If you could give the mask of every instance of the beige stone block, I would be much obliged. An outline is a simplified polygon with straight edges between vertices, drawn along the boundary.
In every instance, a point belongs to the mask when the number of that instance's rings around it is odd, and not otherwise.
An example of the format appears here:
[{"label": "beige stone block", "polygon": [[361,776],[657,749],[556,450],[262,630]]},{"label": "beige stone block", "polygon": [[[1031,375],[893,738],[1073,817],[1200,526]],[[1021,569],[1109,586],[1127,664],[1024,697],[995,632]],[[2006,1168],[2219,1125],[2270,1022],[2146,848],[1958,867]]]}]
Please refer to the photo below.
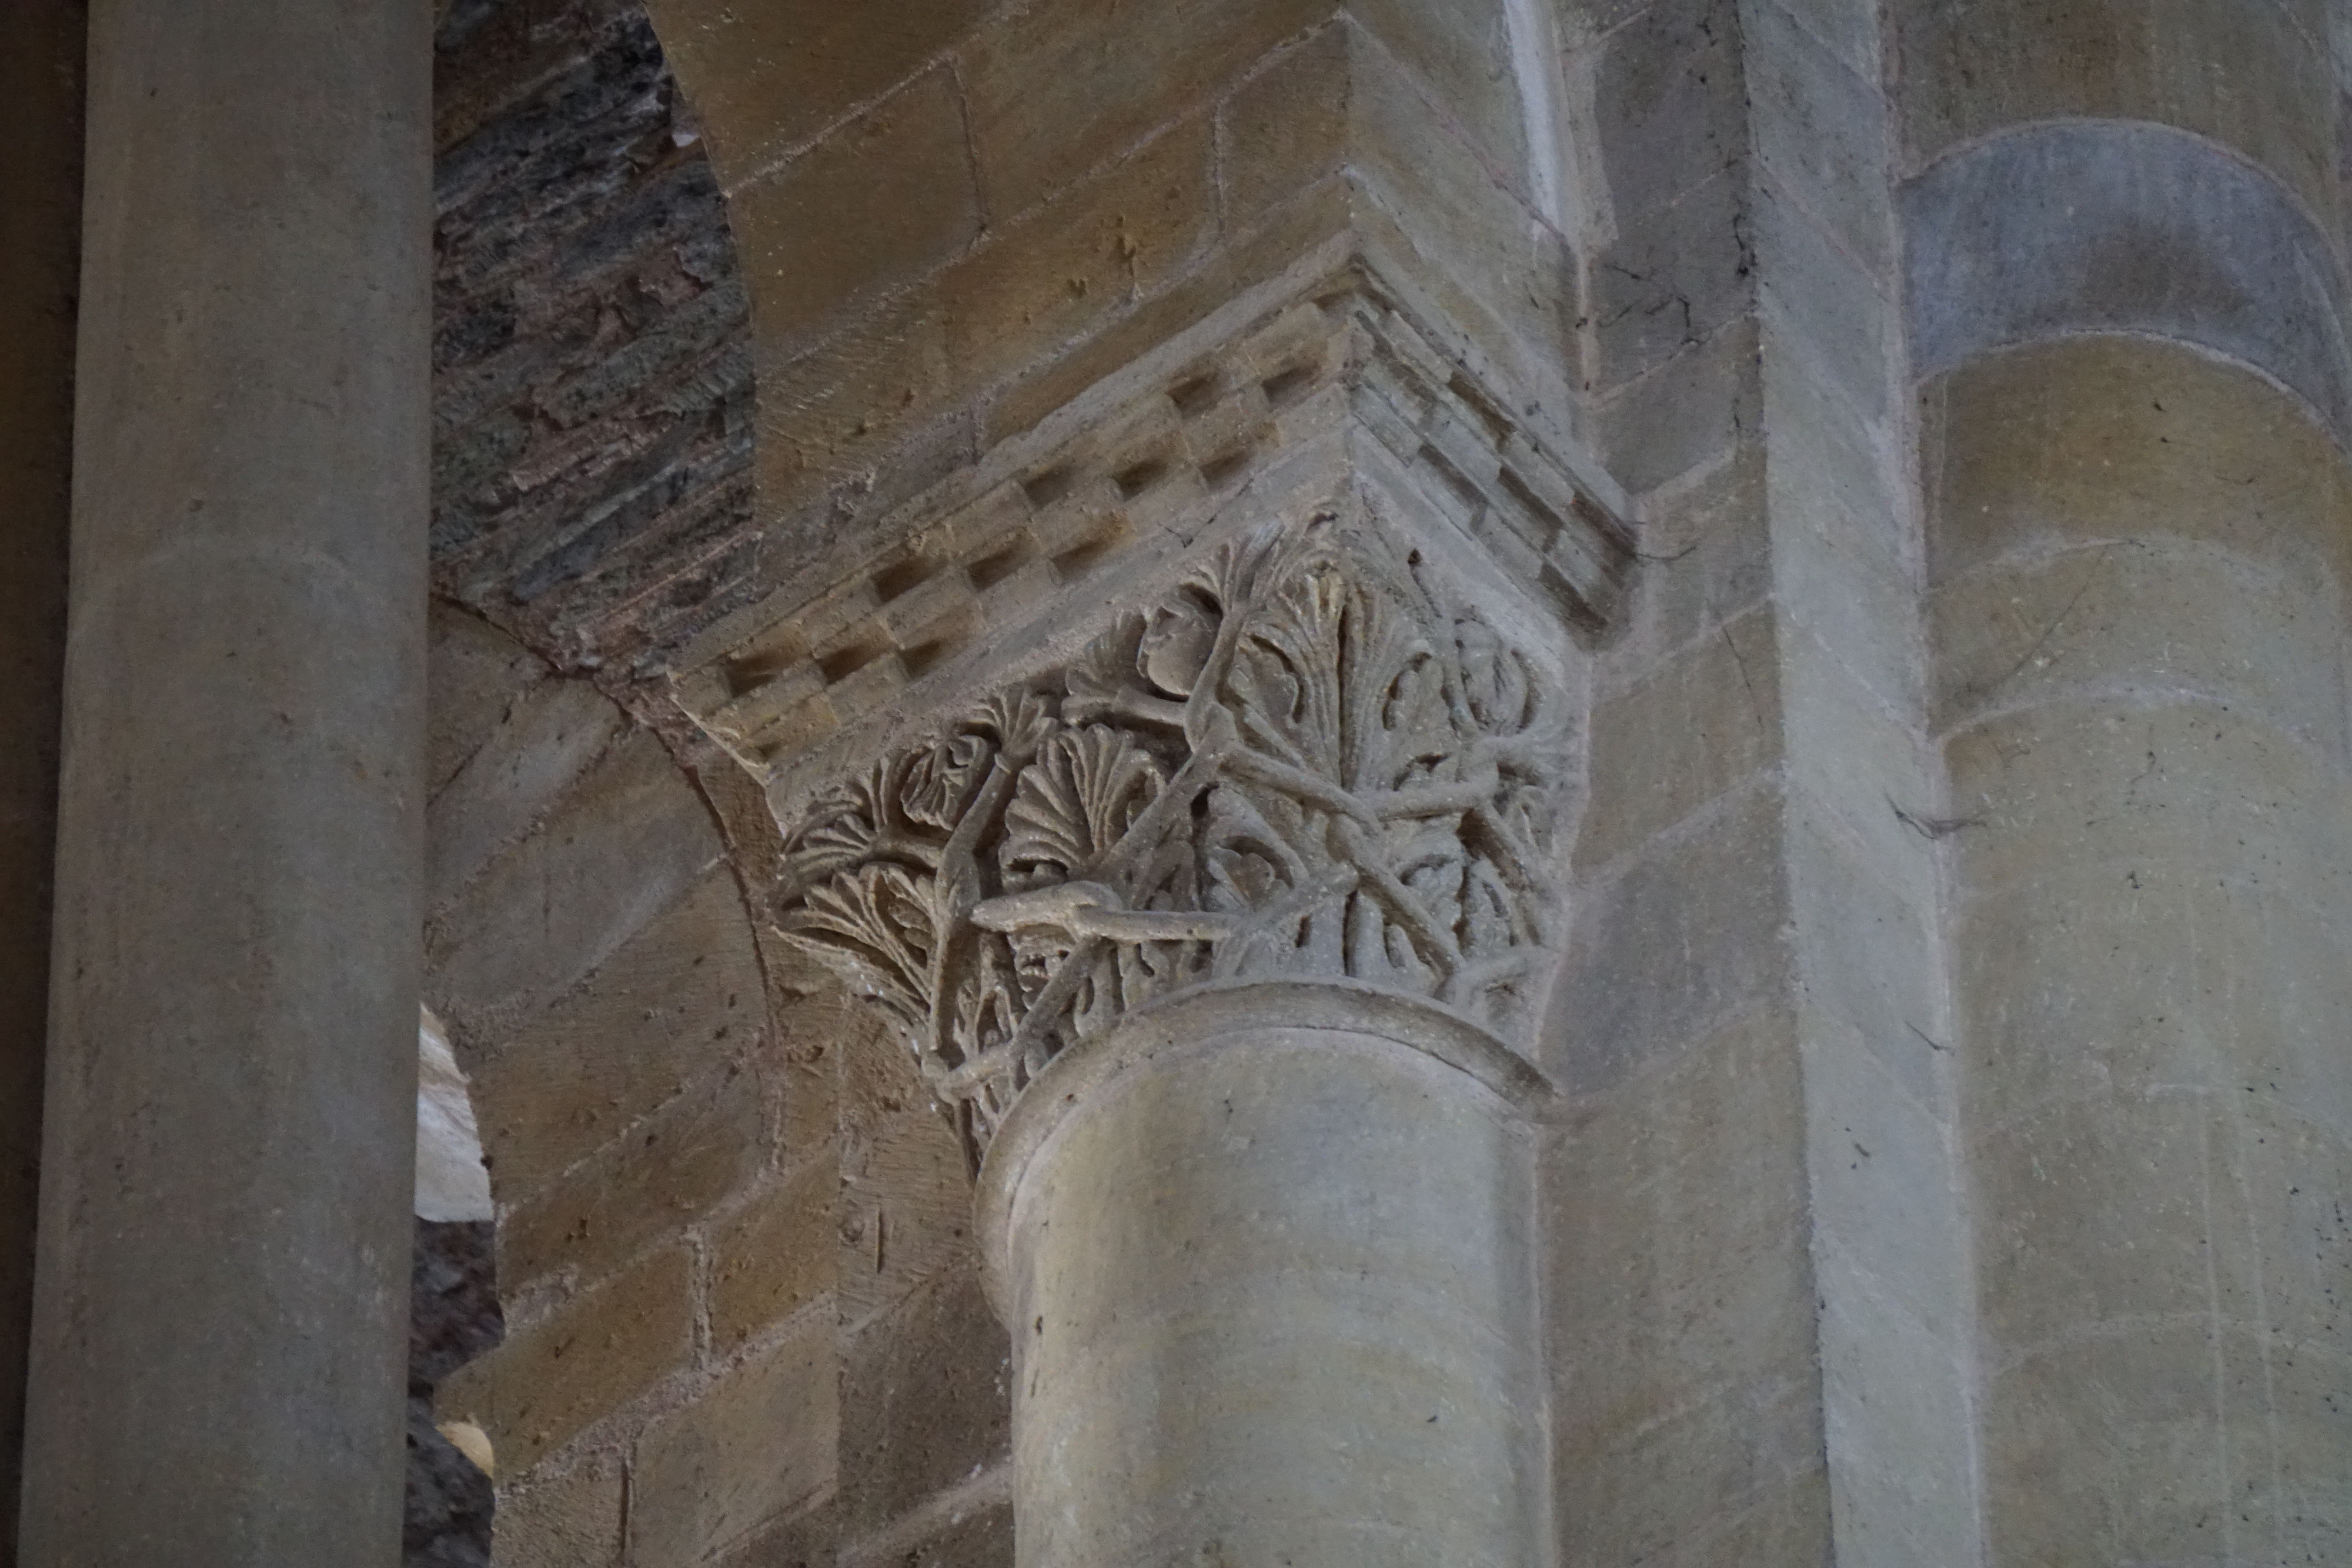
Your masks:
[{"label": "beige stone block", "polygon": [[822,131],[851,109],[902,81],[982,22],[989,8],[982,0],[910,0],[884,8],[824,5],[732,4],[725,0],[654,0],[648,5],[668,59],[714,142],[713,156],[730,184],[738,183],[760,169],[764,160]]},{"label": "beige stone block", "polygon": [[436,601],[431,606],[427,679],[427,789],[436,794],[477,750],[502,717],[509,704],[551,674],[544,661],[508,635],[467,612]]},{"label": "beige stone block", "polygon": [[833,1498],[825,1498],[782,1523],[762,1531],[716,1559],[721,1568],[835,1568],[842,1561],[838,1511]]},{"label": "beige stone block", "polygon": [[2121,875],[2134,863],[2202,867],[2231,883],[2291,891],[2323,908],[2337,907],[2348,886],[2347,845],[2336,838],[2347,809],[2347,779],[2328,758],[2258,716],[2210,701],[2136,702],[2129,694],[2055,703],[1991,719],[1953,737],[1944,746],[1958,826],[1948,835],[1966,892],[1979,896],[2055,873],[2110,865]]},{"label": "beige stone block", "polygon": [[2203,696],[2247,717],[2267,717],[2336,758],[2347,754],[2344,605],[2331,583],[2288,578],[2210,547],[2156,541],[2118,541],[2035,556],[1950,579],[1937,590],[1929,607],[1937,691],[1934,722],[1940,728],[1966,722],[1981,711],[2041,702],[2087,690]]},{"label": "beige stone block", "polygon": [[713,1341],[721,1353],[730,1351],[834,1289],[837,1271],[840,1176],[834,1160],[819,1158],[782,1181],[756,1191],[738,1211],[713,1228],[709,1239],[709,1313]]},{"label": "beige stone block", "polygon": [[1836,1530],[1840,1558],[1848,1561],[1936,1563],[1973,1561],[1978,1531],[1972,1457],[1974,1374],[1968,1337],[1949,1325],[1932,1329],[1888,1294],[1885,1277],[1837,1247],[1815,1245],[1826,1447],[1838,1502]]},{"label": "beige stone block", "polygon": [[1240,226],[1254,223],[1297,192],[1339,172],[1349,162],[1351,131],[1350,94],[1357,45],[1353,28],[1337,20],[1281,54],[1235,90],[1218,110],[1223,160],[1219,172],[1229,221]]},{"label": "beige stone block", "polygon": [[[950,389],[945,323],[935,300],[921,292],[882,307],[811,349],[792,353],[762,353],[760,370],[760,427],[754,449],[761,506],[768,514],[790,520],[782,541],[805,551],[826,545],[824,515],[809,513],[837,488],[847,504],[864,500],[870,487],[861,471],[911,443],[947,412]],[[950,451],[971,456],[968,432],[956,448],[957,426],[944,426]]]},{"label": "beige stone block", "polygon": [[[1645,1568],[1753,1568],[1759,1564],[1811,1564],[1832,1560],[1831,1488],[1817,1461],[1811,1468],[1793,1473],[1761,1494],[1716,1507],[1691,1508],[1687,1496],[1677,1502],[1678,1527],[1654,1557],[1642,1559]],[[1566,1521],[1566,1561],[1576,1568],[1600,1568],[1626,1562],[1622,1542],[1606,1534],[1590,1540],[1583,1521]]]},{"label": "beige stone block", "polygon": [[1550,1331],[1559,1440],[1593,1458],[1666,1410],[1716,1400],[1736,1403],[1791,1376],[1811,1361],[1813,1305],[1807,1246],[1803,1088],[1792,1019],[1762,1012],[1693,1041],[1668,1064],[1584,1104],[1544,1163]]},{"label": "beige stone block", "polygon": [[1626,490],[1638,496],[1719,459],[1736,449],[1743,430],[1753,428],[1760,407],[1755,323],[1744,319],[1731,324],[1596,404],[1591,415],[1591,442]]},{"label": "beige stone block", "polygon": [[981,1291],[976,1270],[963,1267],[935,1279],[887,1314],[845,1339],[843,1349],[840,1498],[845,1526],[861,1533],[900,1517],[924,1500],[1008,1458],[1010,1439],[1010,1354],[1005,1333]]},{"label": "beige stone block", "polygon": [[1688,486],[1654,496],[1646,509],[1638,544],[1643,557],[1620,619],[1623,629],[1601,654],[1595,679],[1613,686],[1623,679],[1615,671],[1635,671],[1756,607],[1771,591],[1764,452],[1753,441]]},{"label": "beige stone block", "polygon": [[1014,1510],[1010,1504],[1000,1502],[950,1515],[952,1522],[891,1559],[908,1568],[1002,1568],[1014,1562]]},{"label": "beige stone block", "polygon": [[494,861],[426,930],[426,1000],[459,1028],[488,1009],[542,1007],[590,973],[719,857],[722,849],[707,807],[654,736],[640,729],[612,748],[536,831]]},{"label": "beige stone block", "polygon": [[1780,789],[1768,781],[1742,789],[1649,851],[1622,859],[1608,880],[1583,888],[1565,963],[1544,1033],[1542,1062],[1570,1092],[1597,1092],[1744,1013],[1780,1004],[1790,980]]},{"label": "beige stone block", "polygon": [[2281,1383],[2282,1359],[2247,1333],[2192,1323],[2137,1325],[2069,1343],[1992,1376],[1988,1388],[1984,1469],[1990,1553],[2003,1563],[2213,1563],[2288,1560],[2286,1544],[2340,1543],[2347,1475],[2352,1475],[2352,1426],[2340,1394],[2352,1365],[2335,1351],[2313,1353],[2303,1364],[2313,1379]]},{"label": "beige stone block", "polygon": [[841,1414],[838,1367],[831,1323],[819,1323],[728,1372],[695,1402],[649,1427],[637,1441],[629,1511],[630,1551],[635,1563],[696,1563],[778,1521],[835,1482]]},{"label": "beige stone block", "polygon": [[1956,928],[1958,992],[1964,1013],[1959,1049],[1974,1127],[1992,1128],[2055,1101],[2087,1094],[2193,1089],[2223,1093],[2275,1093],[2340,1132],[2352,1130],[2352,1094],[2341,1070],[2343,1019],[2352,1016],[2352,977],[2341,921],[2256,891],[2219,886],[2209,873],[2119,866],[2048,881],[1969,907]]},{"label": "beige stone block", "polygon": [[1814,1226],[1819,1245],[1845,1261],[1850,1278],[1867,1274],[1871,1289],[1885,1302],[1901,1308],[1931,1336],[1947,1339],[1965,1333],[1970,1283],[1969,1249],[1958,1177],[1937,1109],[1920,1104],[1857,1033],[1825,1020],[1815,1024],[1805,1044],[1808,1154]]},{"label": "beige stone block", "polygon": [[961,387],[976,390],[1034,364],[1098,329],[1137,298],[1171,280],[1196,258],[1216,231],[1213,127],[1204,114],[1179,123],[1045,209],[1000,226],[988,246],[947,273],[940,284],[951,371]]},{"label": "beige stone block", "polygon": [[[789,1066],[783,1092],[783,1149],[796,1162],[834,1143],[839,1131],[843,1059],[905,1049],[889,1032],[879,1009],[853,997],[827,977],[812,976],[810,990],[793,989],[776,998],[774,1015],[779,1046]],[[783,958],[797,957],[779,942],[772,946]],[[772,958],[772,973],[781,967]]]},{"label": "beige stone block", "polygon": [[991,27],[970,45],[962,66],[971,106],[973,140],[992,223],[1004,224],[1085,172],[1194,108],[1284,41],[1335,12],[1334,0],[1179,0],[1141,10],[1109,0],[1044,0]]},{"label": "beige stone block", "polygon": [[2181,346],[2137,338],[2078,337],[1990,354],[1942,379],[1927,393],[1922,449],[1929,497],[1931,576],[1938,582],[2011,551],[2041,550],[2065,544],[2174,538],[2210,544],[2268,564],[2285,575],[2345,586],[2352,530],[2345,455],[2293,399],[2253,373]]},{"label": "beige stone block", "polygon": [[1790,872],[1798,969],[1805,1017],[1818,1040],[1852,1037],[1890,1075],[1911,1103],[1943,1115],[1950,1101],[1954,1059],[1939,1001],[1944,967],[1937,940],[1941,911],[1931,853],[1924,846],[1901,866],[1881,865],[1862,847],[1802,811],[1790,826]]},{"label": "beige stone block", "polygon": [[1577,844],[1576,860],[1584,868],[1606,863],[1780,759],[1781,733],[1780,670],[1771,611],[1761,607],[1696,641],[1654,674],[1595,701],[1590,733],[1590,792]]},{"label": "beige stone block", "polygon": [[[1563,366],[1570,362],[1574,302],[1564,297],[1563,284],[1574,269],[1560,236],[1541,226],[1524,200],[1496,181],[1488,166],[1440,103],[1377,38],[1351,29],[1353,62],[1349,96],[1350,165],[1423,269],[1468,292],[1528,352]],[[1449,318],[1449,324],[1466,329],[1466,320]],[[1529,381],[1528,391],[1541,389],[1542,381]],[[1366,214],[1367,232],[1378,237]]]},{"label": "beige stone block", "polygon": [[750,1044],[763,1022],[763,984],[750,922],[733,872],[722,866],[706,873],[679,899],[642,926],[577,989],[469,1052],[473,1101],[498,1194],[509,1205],[526,1202],[561,1173]]},{"label": "beige stone block", "polygon": [[535,1476],[520,1485],[499,1489],[494,1517],[493,1553],[502,1568],[608,1568],[620,1561],[625,1481],[623,1465],[611,1454],[589,1456],[561,1474]]},{"label": "beige stone block", "polygon": [[855,302],[929,273],[961,253],[980,234],[982,225],[961,107],[951,74],[943,68],[927,73],[773,172],[735,192],[729,207],[761,344],[769,350],[804,338]]},{"label": "beige stone block", "polygon": [[1558,1507],[1565,1529],[1570,1563],[1664,1563],[1746,1568],[1747,1564],[1822,1562],[1821,1552],[1750,1555],[1806,1542],[1827,1542],[1828,1501],[1810,1474],[1820,1464],[1819,1404],[1811,1390],[1794,1378],[1758,1398],[1717,1400],[1664,1410],[1636,1429],[1617,1434],[1599,1451],[1562,1450]]},{"label": "beige stone block", "polygon": [[842,1321],[855,1324],[887,1309],[938,1274],[963,1265],[971,1256],[971,1180],[960,1143],[944,1115],[932,1109],[929,1090],[915,1080],[911,1059],[894,1040],[887,1058],[894,1071],[903,1062],[904,1078],[878,1091],[851,1086],[841,1161],[836,1267]]},{"label": "beige stone block", "polygon": [[433,792],[426,809],[426,907],[439,909],[503,847],[520,838],[618,737],[626,722],[617,706],[585,680],[547,680],[522,690],[491,714],[478,744],[459,768]]},{"label": "beige stone block", "polygon": [[2266,168],[2333,225],[2341,213],[2335,162],[2336,86],[2328,55],[2320,39],[2275,0],[2145,0],[2124,5],[2104,0],[1965,0],[1959,4],[1909,0],[1895,8],[1898,47],[1910,70],[1904,118],[1905,150],[1915,166],[1961,142],[2017,124],[2072,118],[2158,121],[2210,137]]},{"label": "beige stone block", "polygon": [[520,1477],[541,1458],[688,1363],[692,1349],[691,1260],[683,1246],[656,1252],[614,1281],[552,1304],[543,1316],[510,1325],[503,1343],[445,1380],[436,1395],[436,1418],[472,1420],[489,1433],[502,1473]]},{"label": "beige stone block", "polygon": [[1971,1141],[1969,1150],[1979,1208],[1981,1320],[1989,1351],[2001,1364],[2048,1355],[2087,1334],[2118,1332],[2125,1323],[2213,1317],[2240,1323],[2259,1323],[2254,1253],[2239,1208],[2230,1121],[2237,1109],[2227,1090],[2095,1094],[2061,1102]]},{"label": "beige stone block", "polygon": [[1745,159],[1748,145],[1745,78],[1738,60],[1737,8],[1726,0],[1664,0],[1643,7],[1598,44],[1591,70],[1596,85],[1592,113],[1602,132],[1597,154],[1618,223],[1624,225]]},{"label": "beige stone block", "polygon": [[560,1270],[590,1281],[612,1271],[651,1245],[684,1230],[748,1182],[770,1154],[765,1097],[756,1073],[731,1064],[626,1132],[626,1135],[529,1200],[502,1215],[498,1260],[502,1288],[521,1289]]},{"label": "beige stone block", "polygon": [[1525,201],[1530,197],[1526,116],[1520,100],[1511,53],[1511,26],[1505,0],[1348,0],[1347,12],[1416,78],[1423,91],[1468,137],[1481,161]]}]

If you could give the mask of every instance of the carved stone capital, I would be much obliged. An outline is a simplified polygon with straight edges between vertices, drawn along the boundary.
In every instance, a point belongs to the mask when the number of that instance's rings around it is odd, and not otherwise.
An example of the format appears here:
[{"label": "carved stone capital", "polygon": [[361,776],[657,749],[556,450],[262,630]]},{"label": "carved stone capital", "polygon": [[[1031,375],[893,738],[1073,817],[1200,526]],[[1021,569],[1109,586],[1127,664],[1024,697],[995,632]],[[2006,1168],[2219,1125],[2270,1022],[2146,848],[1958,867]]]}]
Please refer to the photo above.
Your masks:
[{"label": "carved stone capital", "polygon": [[1502,618],[1376,527],[1326,511],[1217,547],[1159,597],[1126,612],[1066,665],[1001,690],[814,800],[789,839],[781,928],[885,1009],[906,1033],[976,1159],[1026,1085],[1057,1056],[1103,1036],[1129,1015],[1201,988],[1255,980],[1321,978],[1428,999],[1509,1044],[1520,1040],[1548,971],[1559,916],[1553,874],[1572,737],[1557,660],[1521,645]]}]

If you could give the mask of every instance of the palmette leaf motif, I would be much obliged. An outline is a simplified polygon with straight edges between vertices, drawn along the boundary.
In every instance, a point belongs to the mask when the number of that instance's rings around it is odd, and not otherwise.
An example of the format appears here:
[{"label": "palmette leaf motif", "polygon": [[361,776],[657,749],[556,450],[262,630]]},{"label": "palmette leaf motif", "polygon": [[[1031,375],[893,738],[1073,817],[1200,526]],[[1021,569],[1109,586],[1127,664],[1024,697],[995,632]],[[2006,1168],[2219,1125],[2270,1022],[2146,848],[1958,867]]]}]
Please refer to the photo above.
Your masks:
[{"label": "palmette leaf motif", "polygon": [[1567,734],[1555,685],[1475,608],[1454,602],[1379,542],[1317,524],[1268,530],[1217,551],[1161,601],[1128,614],[1055,676],[993,694],[964,718],[815,800],[787,844],[782,932],[849,978],[897,1019],[977,1157],[1029,1080],[1056,1055],[1102,1035],[1135,1009],[1203,982],[1273,977],[1339,980],[1424,997],[1509,1040],[1535,1002],[1552,917],[1550,857],[1565,789]]},{"label": "palmette leaf motif", "polygon": [[838,874],[808,893],[783,919],[783,931],[909,1026],[919,1024],[928,1011],[931,956],[938,945],[930,878],[886,861]]},{"label": "palmette leaf motif", "polygon": [[1159,764],[1136,740],[1118,731],[1100,725],[1062,732],[1046,742],[1033,763],[1024,770],[1005,818],[1006,837],[1001,858],[1008,885],[1025,886],[1081,875],[1100,856],[1116,845],[1168,781]]}]

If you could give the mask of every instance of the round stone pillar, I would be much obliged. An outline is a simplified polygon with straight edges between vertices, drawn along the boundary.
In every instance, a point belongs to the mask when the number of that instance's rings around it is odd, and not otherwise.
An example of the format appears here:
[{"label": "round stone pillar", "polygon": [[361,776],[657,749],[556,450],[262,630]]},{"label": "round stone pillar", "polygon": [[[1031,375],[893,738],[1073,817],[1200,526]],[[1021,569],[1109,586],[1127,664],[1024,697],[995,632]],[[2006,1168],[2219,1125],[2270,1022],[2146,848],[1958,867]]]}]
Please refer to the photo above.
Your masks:
[{"label": "round stone pillar", "polygon": [[1271,984],[1195,997],[1130,1019],[1097,1048],[1056,1061],[1026,1092],[990,1150],[980,1207],[995,1295],[1013,1334],[1016,1503],[1021,1568],[1148,1568],[1213,1563],[1328,1568],[1521,1568],[1540,1560],[1545,1484],[1529,1154],[1519,1111],[1544,1090],[1535,1072],[1478,1030],[1424,1005],[1310,984]]},{"label": "round stone pillar", "polygon": [[430,7],[415,0],[100,0],[90,9],[88,165],[51,1032],[20,1559],[28,1565],[390,1564],[397,1561],[420,929],[422,715],[429,451]]}]

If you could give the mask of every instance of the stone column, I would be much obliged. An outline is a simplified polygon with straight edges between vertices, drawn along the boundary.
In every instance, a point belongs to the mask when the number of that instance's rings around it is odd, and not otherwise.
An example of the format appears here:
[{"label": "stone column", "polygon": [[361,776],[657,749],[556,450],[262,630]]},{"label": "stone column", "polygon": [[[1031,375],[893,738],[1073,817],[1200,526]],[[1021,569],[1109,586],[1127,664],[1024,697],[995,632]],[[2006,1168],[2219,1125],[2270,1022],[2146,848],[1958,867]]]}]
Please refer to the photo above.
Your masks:
[{"label": "stone column", "polygon": [[107,0],[91,7],[87,191],[51,1040],[21,1551],[27,1564],[392,1563],[397,1560],[420,925],[422,715],[428,461],[429,8],[412,0]]},{"label": "stone column", "polygon": [[2346,653],[2352,615],[2352,474],[2335,85],[2326,49],[2288,7],[2186,6],[2164,20],[2087,6],[1922,7],[1906,22],[1906,131],[1927,165],[1905,193],[1913,352],[1922,377],[1930,699],[1951,793],[1933,823],[1948,864],[1960,1156],[1969,1190],[1982,1372],[1978,1396],[1986,1556],[1998,1563],[2329,1562],[2352,1540],[2352,1308],[2345,1291],[2352,1183],[2352,874]]},{"label": "stone column", "polygon": [[1543,1090],[1530,1069],[1442,1010],[1325,986],[1275,985],[1211,994],[1134,1019],[1091,1052],[1047,1069],[993,1146],[982,1189],[982,1236],[1016,1350],[1015,1500],[1024,1568],[1209,1563],[1397,1568],[1438,1563],[1517,1568],[1540,1560],[1546,1488],[1528,1148],[1519,1114]]},{"label": "stone column", "polygon": [[[1457,467],[1397,465],[1372,424],[1401,399],[1476,396],[1468,379],[1373,381],[1401,322],[1342,290],[1308,311],[1340,349],[1308,376],[1297,442],[1267,466],[1265,492],[1200,493],[1193,548],[1132,576],[1108,603],[1066,603],[1041,640],[1002,649],[992,690],[965,695],[852,776],[792,796],[780,927],[893,1015],[974,1159],[983,1266],[1013,1340],[1016,1521],[1023,1568],[1144,1568],[1206,1563],[1517,1567],[1542,1561],[1550,1531],[1530,1128],[1552,1091],[1527,1057],[1559,950],[1556,854],[1568,835],[1581,666],[1563,609],[1595,612],[1560,570],[1529,572],[1573,604],[1527,594],[1435,499]],[[1555,514],[1554,558],[1606,581],[1613,533]],[[1054,469],[1083,491],[1090,468],[1131,474],[1131,461],[1087,437]],[[1518,476],[1493,492],[1533,496],[1540,455],[1507,425],[1492,433]],[[1478,524],[1499,539],[1534,523],[1498,506]]]}]

